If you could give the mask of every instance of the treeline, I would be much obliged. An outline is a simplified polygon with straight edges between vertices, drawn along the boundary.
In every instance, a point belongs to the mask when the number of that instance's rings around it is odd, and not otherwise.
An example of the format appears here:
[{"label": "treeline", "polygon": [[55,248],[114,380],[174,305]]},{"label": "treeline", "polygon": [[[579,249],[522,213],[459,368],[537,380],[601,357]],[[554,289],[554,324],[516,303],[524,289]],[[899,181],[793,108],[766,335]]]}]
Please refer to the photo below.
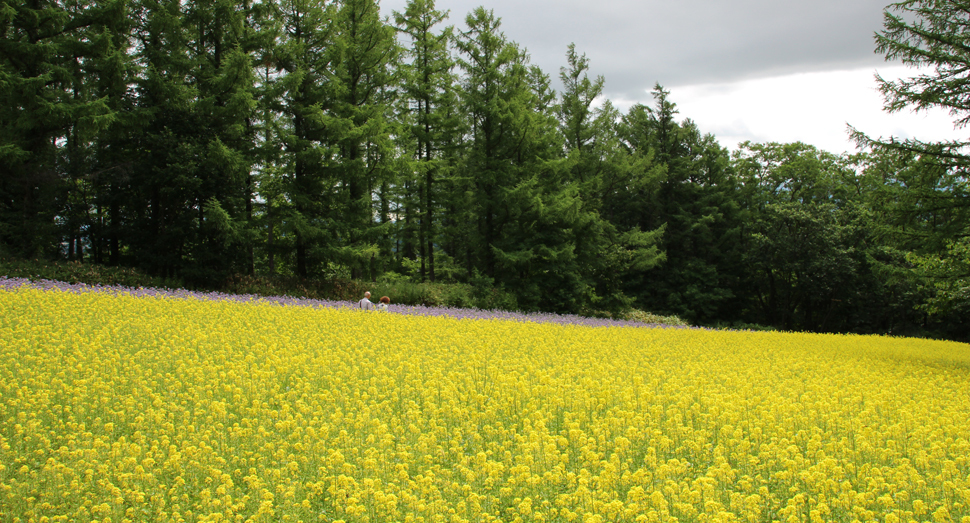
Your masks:
[{"label": "treeline", "polygon": [[761,325],[811,331],[922,333],[966,338],[967,297],[949,287],[967,235],[966,177],[935,157],[895,148],[873,148],[864,154],[835,156],[802,144],[745,144],[733,156],[689,120],[681,120],[669,92],[657,84],[652,103],[621,112],[603,98],[604,78],[589,76],[589,61],[571,45],[566,50],[557,93],[548,74],[530,63],[527,50],[506,38],[493,11],[478,7],[456,28],[431,0],[411,0],[404,12],[383,15],[376,0],[267,0],[258,2],[129,0],[77,2],[0,2],[0,253],[132,267],[199,286],[216,285],[235,275],[468,282],[513,292],[519,309],[585,313],[620,312],[634,307],[706,324]]}]

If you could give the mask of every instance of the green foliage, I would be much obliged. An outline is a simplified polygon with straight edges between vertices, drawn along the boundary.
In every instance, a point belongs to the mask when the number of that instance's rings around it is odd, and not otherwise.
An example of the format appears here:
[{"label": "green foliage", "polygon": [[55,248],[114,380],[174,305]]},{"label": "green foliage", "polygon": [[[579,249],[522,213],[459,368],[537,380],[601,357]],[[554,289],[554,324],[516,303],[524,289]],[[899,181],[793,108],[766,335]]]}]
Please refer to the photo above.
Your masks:
[{"label": "green foliage", "polygon": [[625,147],[644,162],[659,161],[664,168],[650,168],[647,164],[638,190],[644,197],[632,199],[627,195],[619,195],[611,201],[612,213],[620,222],[662,234],[657,247],[664,254],[663,261],[653,270],[634,273],[623,288],[629,295],[651,308],[699,323],[738,315],[738,278],[741,272],[739,231],[742,221],[737,200],[737,181],[727,153],[710,135],[702,135],[693,122],[676,122],[677,107],[669,98],[669,92],[657,85],[653,91],[655,107],[634,106],[624,118],[619,132]]},{"label": "green foliage", "polygon": [[393,183],[394,172],[392,135],[394,126],[390,120],[395,94],[395,74],[393,67],[399,58],[401,51],[396,41],[394,28],[385,23],[379,13],[379,3],[374,0],[344,0],[337,4],[335,44],[340,48],[339,60],[331,63],[333,70],[330,80],[334,84],[326,139],[339,161],[330,167],[336,174],[336,205],[333,210],[341,219],[331,221],[331,227],[339,230],[333,243],[339,245],[354,278],[373,278],[376,250],[383,230],[375,226],[374,186]]},{"label": "green foliage", "polygon": [[61,238],[57,220],[66,218],[74,225],[76,214],[61,215],[69,200],[67,193],[76,188],[77,177],[83,173],[89,153],[87,146],[91,138],[106,128],[116,116],[106,99],[93,93],[90,87],[96,81],[98,72],[115,50],[101,35],[117,13],[112,4],[93,5],[46,2],[13,2],[6,0],[0,3],[0,152],[0,242],[4,251],[27,257],[56,255]]},{"label": "green foliage", "polygon": [[[960,247],[967,237],[966,223],[970,220],[970,181],[967,174],[970,163],[966,140],[931,143],[914,138],[871,137],[851,128],[854,139],[872,151],[868,178],[872,205],[881,215],[877,226],[887,245],[905,252],[909,262],[917,264],[909,276],[925,293],[919,306],[939,328],[951,332],[961,331],[966,336],[966,315],[955,312],[967,310],[967,296],[961,290]],[[875,36],[876,50],[888,60],[902,62],[918,70],[913,76],[892,81],[876,77],[888,112],[942,109],[949,112],[958,128],[970,123],[970,110],[965,102],[968,92],[965,74],[970,63],[965,44],[970,31],[966,21],[966,6],[959,2],[941,2],[929,0],[908,0],[890,4],[884,12],[884,29]]]},{"label": "green foliage", "polygon": [[[408,131],[400,136],[401,147],[408,152],[402,157],[403,177],[397,181],[403,190],[405,222],[402,228],[404,246],[402,261],[417,261],[420,280],[436,281],[436,249],[434,245],[440,229],[440,215],[446,195],[440,185],[447,180],[455,163],[455,155],[448,152],[459,139],[462,122],[456,111],[456,77],[452,71],[455,64],[449,45],[453,37],[453,27],[449,26],[435,34],[436,27],[446,19],[447,13],[436,10],[434,0],[410,0],[404,14],[395,12],[394,17],[399,31],[410,39],[411,46],[404,53],[411,60],[400,66],[402,94],[400,99],[399,116],[402,125]],[[389,220],[390,204],[385,202],[382,189],[382,221]],[[389,254],[391,248],[386,248],[384,253]]]},{"label": "green foliage", "polygon": [[851,294],[856,275],[860,272],[859,259],[853,244],[853,231],[839,211],[829,204],[811,204],[780,203],[767,205],[759,225],[750,237],[752,246],[745,261],[754,274],[751,280],[756,289],[763,315],[774,325],[778,325],[787,330],[801,329],[820,330],[832,329],[826,322],[839,320],[842,302],[863,297]]},{"label": "green foliage", "polygon": [[439,286],[430,284],[415,283],[407,281],[399,281],[395,282],[378,282],[367,288],[373,295],[372,302],[383,296],[391,297],[393,303],[409,305],[441,306],[445,304]]},{"label": "green foliage", "polygon": [[381,281],[368,283],[337,278],[307,280],[298,278],[237,276],[230,279],[225,286],[219,290],[239,294],[252,294],[264,296],[289,296],[336,300],[357,301],[366,290],[372,293],[372,302],[383,296],[388,296],[393,304],[441,307],[517,310],[514,296],[495,288],[477,287],[470,284],[414,282],[399,278],[386,278]]},{"label": "green foliage", "polygon": [[[293,274],[301,278],[318,275],[323,265],[333,257],[336,244],[333,232],[327,225],[337,215],[337,196],[332,189],[338,181],[337,173],[330,169],[330,160],[336,153],[329,127],[339,132],[347,128],[347,122],[329,113],[341,88],[340,82],[334,81],[341,50],[336,22],[336,4],[319,1],[280,0],[273,3],[270,17],[278,22],[276,45],[266,51],[264,87],[269,101],[262,110],[265,141],[269,142],[265,152],[266,171],[260,182],[269,182],[272,191],[264,226],[266,241],[273,248],[267,249],[268,263],[275,271],[277,263],[289,265]],[[277,254],[289,254],[292,259],[278,260]]]},{"label": "green foliage", "polygon": [[[647,317],[633,306],[693,324],[966,337],[966,225],[970,219],[967,144],[855,137],[869,150],[856,155],[833,155],[804,144],[743,144],[733,157],[691,120],[680,120],[671,92],[656,84],[652,106],[636,104],[623,114],[603,97],[606,82],[573,44],[566,49],[559,93],[522,47],[502,33],[500,17],[483,7],[468,13],[461,28],[446,25],[449,16],[430,0],[409,0],[404,11],[384,18],[376,0],[276,0],[240,4],[217,0],[115,2],[69,4],[0,2],[0,198],[0,254],[85,262],[69,269],[42,269],[53,277],[136,281],[142,273],[197,289],[357,300],[365,282],[400,303]],[[916,78],[879,82],[889,110],[948,108],[959,126],[970,121],[966,105],[965,17],[958,4],[913,0],[891,4],[876,46],[889,58],[924,67]],[[127,277],[100,272],[103,265],[138,268]]]},{"label": "green foliage", "polygon": [[[965,103],[966,89],[965,74],[970,62],[964,43],[970,31],[966,23],[966,6],[959,2],[943,2],[932,0],[907,0],[890,4],[884,12],[884,30],[876,34],[876,52],[884,55],[887,61],[901,61],[905,64],[920,68],[923,72],[913,77],[890,81],[878,77],[879,87],[885,99],[885,109],[891,113],[910,108],[920,111],[937,108],[953,111],[957,126],[962,127],[970,122],[970,113]],[[966,156],[957,154],[951,159],[966,162]],[[918,149],[921,143],[914,140],[907,144]]]},{"label": "green foliage", "polygon": [[66,282],[71,284],[80,283],[91,285],[115,285],[135,288],[142,287],[177,289],[185,286],[179,279],[153,277],[135,269],[82,263],[75,261],[61,261],[29,260],[11,257],[0,256],[0,275],[15,278],[24,278],[32,280],[46,280]]},{"label": "green foliage", "polygon": [[627,320],[650,324],[672,326],[690,326],[690,324],[676,316],[663,316],[644,311],[637,309],[632,309],[621,315],[621,318]]},{"label": "green foliage", "polygon": [[[965,318],[970,317],[970,234],[949,243],[943,253],[931,255],[919,255],[911,252],[907,259],[915,264],[914,271],[932,290],[930,296],[920,308],[933,316]],[[967,328],[965,323],[953,325],[965,337]]]},{"label": "green foliage", "polygon": [[392,303],[408,305],[420,305],[434,307],[477,308],[477,309],[518,311],[514,294],[489,286],[486,280],[479,280],[477,285],[466,283],[443,283],[415,282],[394,278],[386,279],[362,286],[371,292],[373,301],[387,295]]}]

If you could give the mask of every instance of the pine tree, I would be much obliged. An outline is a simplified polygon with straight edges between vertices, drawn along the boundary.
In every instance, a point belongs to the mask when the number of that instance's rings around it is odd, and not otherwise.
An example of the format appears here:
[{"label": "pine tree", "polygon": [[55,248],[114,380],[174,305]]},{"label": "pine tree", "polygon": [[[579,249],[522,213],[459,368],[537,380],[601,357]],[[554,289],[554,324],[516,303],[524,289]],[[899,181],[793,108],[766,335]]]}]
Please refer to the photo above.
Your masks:
[{"label": "pine tree", "polygon": [[[459,123],[454,115],[456,77],[452,71],[455,64],[448,45],[453,37],[453,28],[449,26],[435,34],[434,29],[447,18],[447,12],[437,11],[433,0],[410,0],[404,13],[394,13],[398,29],[409,37],[411,45],[406,54],[411,60],[400,67],[403,82],[402,93],[403,117],[408,127],[407,142],[413,152],[407,172],[413,172],[418,176],[412,181],[408,179],[407,184],[414,183],[417,189],[416,214],[420,215],[419,241],[420,263],[420,278],[435,281],[435,249],[437,210],[441,205],[437,183],[450,169],[450,164],[442,153],[454,141]],[[412,213],[411,209],[405,209],[405,215],[410,218]]]},{"label": "pine tree", "polygon": [[253,55],[249,21],[251,15],[248,3],[239,4],[225,0],[195,0],[188,3],[185,20],[194,36],[191,77],[198,88],[195,111],[206,135],[199,140],[201,148],[200,184],[197,204],[200,208],[200,240],[192,257],[193,270],[205,280],[220,280],[233,273],[249,272],[251,265],[250,240],[245,233],[249,226],[252,191],[250,177],[254,161],[253,152],[255,138],[251,122],[255,114]]},{"label": "pine tree", "polygon": [[127,207],[132,205],[143,207],[142,202],[132,202],[130,182],[135,163],[132,159],[138,154],[132,138],[140,127],[135,88],[139,68],[129,47],[136,19],[132,2],[123,1],[114,4],[110,14],[98,28],[96,41],[105,52],[100,58],[91,62],[91,75],[85,82],[94,97],[104,99],[115,116],[106,128],[101,130],[93,142],[88,175],[91,185],[92,197],[89,203],[88,243],[94,263],[123,264],[122,251],[126,238],[130,234]]},{"label": "pine tree", "polygon": [[130,26],[127,15],[127,2],[116,2],[95,7],[75,4],[66,7],[72,18],[86,18],[89,22],[75,34],[77,39],[69,45],[73,78],[70,89],[72,100],[103,100],[111,116],[93,133],[80,118],[72,122],[58,150],[58,170],[66,187],[56,205],[59,217],[61,243],[66,245],[67,259],[104,263],[109,261],[108,249],[113,248],[112,260],[117,263],[117,242],[108,242],[109,238],[118,239],[112,230],[117,228],[118,213],[104,193],[119,176],[118,172],[126,146],[116,141],[110,153],[103,137],[118,134],[114,129],[124,125],[126,111],[131,107],[129,87],[132,80],[133,63],[126,51]]},{"label": "pine tree", "polygon": [[463,170],[468,173],[468,221],[476,226],[472,233],[470,264],[499,285],[514,292],[521,307],[531,309],[577,312],[597,307],[599,298],[596,292],[596,258],[602,253],[601,246],[608,225],[584,201],[583,184],[573,180],[557,118],[558,100],[547,76],[538,67],[528,65],[528,55],[499,31],[500,21],[489,11],[479,8],[467,17],[468,30],[461,34],[457,44],[462,56],[459,62],[466,74],[463,84],[462,99],[472,123],[469,150]]},{"label": "pine tree", "polygon": [[380,17],[379,4],[374,0],[342,0],[336,15],[337,39],[342,52],[340,62],[335,64],[334,80],[339,83],[332,110],[340,129],[330,133],[328,139],[340,151],[339,174],[342,201],[341,262],[349,266],[354,277],[373,277],[378,269],[379,240],[382,232],[375,222],[376,191],[386,182],[390,183],[394,175],[393,162],[395,155],[391,123],[392,105],[396,93],[393,67],[400,53],[393,27]]},{"label": "pine tree", "polygon": [[733,177],[727,152],[709,135],[702,135],[692,121],[676,122],[677,106],[669,100],[669,91],[658,85],[654,88],[655,108],[633,107],[625,120],[628,128],[623,131],[629,147],[639,151],[645,150],[666,167],[665,175],[656,193],[641,209],[637,222],[650,231],[664,227],[662,248],[666,255],[666,262],[654,270],[631,279],[627,289],[648,309],[677,315],[692,321],[709,321],[728,308],[738,282],[734,272],[739,266],[732,242],[732,231],[737,225],[736,206],[728,195],[733,191]]},{"label": "pine tree", "polygon": [[110,123],[113,113],[104,99],[92,97],[83,84],[82,60],[96,59],[106,52],[87,37],[98,39],[91,28],[108,16],[111,6],[91,5],[71,5],[40,0],[25,2],[4,0],[0,5],[0,98],[4,101],[0,106],[0,248],[22,256],[56,256],[60,248],[60,236],[55,220],[59,214],[62,191],[69,190],[63,170],[58,166],[59,146],[62,140],[71,139],[73,169],[81,161],[80,154],[93,137],[94,133]]},{"label": "pine tree", "polygon": [[198,0],[182,4],[143,0],[137,33],[139,61],[143,68],[138,81],[138,101],[145,123],[136,135],[141,140],[139,168],[133,170],[132,178],[144,211],[131,204],[134,231],[152,231],[147,235],[130,235],[142,265],[159,274],[178,274],[195,284],[211,284],[235,272],[248,272],[251,262],[247,237],[253,135],[250,123],[255,110],[252,58],[247,23],[250,12],[243,6],[221,0]]},{"label": "pine tree", "polygon": [[493,12],[480,7],[466,17],[467,31],[463,31],[455,43],[463,57],[457,62],[465,72],[462,88],[462,104],[471,121],[470,147],[465,162],[468,190],[474,195],[466,212],[472,216],[477,226],[476,239],[469,244],[471,264],[492,278],[496,275],[495,245],[508,218],[503,212],[500,188],[512,186],[516,181],[509,161],[514,153],[513,124],[517,115],[511,111],[515,96],[521,96],[526,79],[524,56],[518,47],[508,41],[499,29],[500,21]]},{"label": "pine tree", "polygon": [[[597,308],[617,312],[630,306],[633,301],[623,292],[622,283],[632,273],[650,270],[664,259],[657,246],[662,228],[645,234],[639,224],[615,223],[606,220],[600,213],[606,211],[610,216],[615,209],[612,204],[617,194],[629,195],[636,184],[643,189],[658,171],[650,165],[651,159],[631,160],[630,155],[621,153],[617,129],[619,114],[607,100],[599,107],[595,106],[601,96],[605,81],[602,76],[591,82],[588,76],[589,63],[585,55],[578,56],[571,43],[567,51],[567,65],[559,70],[564,89],[558,107],[559,128],[564,140],[569,174],[565,183],[575,184],[582,196],[582,209],[586,216],[581,232],[575,239],[577,260],[584,269],[583,277],[594,291],[592,295]],[[633,205],[640,207],[645,201],[641,199]]]},{"label": "pine tree", "polygon": [[[889,81],[877,75],[877,82],[885,100],[885,110],[892,113],[910,108],[918,112],[933,109],[949,110],[956,128],[964,128],[970,121],[970,107],[966,102],[970,90],[965,79],[970,60],[965,43],[970,34],[967,22],[967,4],[959,1],[906,0],[889,5],[884,13],[884,30],[875,35],[876,51],[883,54],[887,61],[901,60],[904,64],[919,68],[921,72],[913,77]],[[967,150],[970,140],[927,143],[918,139],[872,138],[850,127],[853,137],[863,146],[868,146],[883,160],[894,156],[910,164],[901,166],[900,177],[906,177],[907,194],[901,196],[909,202],[907,213],[915,215],[930,207],[937,213],[952,214],[957,222],[970,223],[966,219],[970,210],[970,155]],[[953,238],[970,236],[970,226],[947,231]],[[917,163],[917,176],[906,173],[913,170]],[[936,248],[943,248],[939,241],[934,241]]]},{"label": "pine tree", "polygon": [[[279,166],[267,173],[279,177],[278,204],[274,209],[279,225],[268,237],[292,238],[294,253],[292,264],[296,276],[305,277],[318,273],[326,261],[335,258],[337,236],[332,226],[340,216],[335,188],[339,178],[333,165],[337,152],[331,144],[334,140],[332,135],[343,126],[332,114],[339,89],[335,69],[341,58],[339,46],[336,42],[338,27],[334,21],[338,5],[319,0],[279,0],[275,17],[280,23],[280,41],[272,58],[277,72],[265,80],[279,105],[272,109],[278,113],[279,125],[271,127],[280,134],[274,138],[282,147]],[[268,113],[267,120],[275,117]]]},{"label": "pine tree", "polygon": [[[966,42],[970,31],[967,21],[967,2],[955,0],[907,0],[890,4],[884,12],[884,29],[875,35],[876,52],[883,54],[887,61],[901,60],[904,64],[919,68],[919,75],[890,82],[877,75],[877,82],[885,100],[884,108],[890,112],[898,112],[908,108],[918,112],[933,109],[949,110],[956,128],[965,128],[970,121],[970,107],[966,102],[969,92],[965,76],[970,63]],[[916,165],[923,174],[909,180],[917,183],[909,187],[894,211],[912,216],[929,215],[937,217],[949,216],[944,221],[963,224],[947,231],[949,238],[940,238],[941,229],[923,224],[918,229],[935,230],[928,240],[936,246],[936,252],[927,254],[928,259],[944,260],[936,266],[957,268],[966,266],[963,260],[947,259],[968,251],[963,247],[970,237],[970,177],[966,174],[970,165],[969,140],[956,140],[932,143],[915,138],[899,140],[893,137],[872,138],[850,127],[853,136],[861,146],[867,146],[877,155],[885,157],[899,156],[912,163],[904,170],[909,171]],[[924,271],[915,277],[927,279],[927,287],[946,289],[955,281],[966,281],[967,275],[958,270],[953,272],[941,271]],[[970,300],[965,293],[946,291],[949,296],[964,300],[961,305],[950,300],[948,307],[940,308],[928,303],[925,308],[935,311],[969,309]]]},{"label": "pine tree", "polygon": [[603,147],[607,139],[605,135],[609,132],[616,114],[609,102],[599,109],[594,105],[602,95],[605,80],[601,75],[592,81],[588,78],[589,61],[585,55],[576,55],[575,44],[570,43],[567,52],[567,66],[560,68],[560,78],[564,87],[558,110],[560,129],[566,144],[566,154],[572,156],[573,166],[571,170],[575,179],[591,188],[598,189],[596,181],[600,172]]}]

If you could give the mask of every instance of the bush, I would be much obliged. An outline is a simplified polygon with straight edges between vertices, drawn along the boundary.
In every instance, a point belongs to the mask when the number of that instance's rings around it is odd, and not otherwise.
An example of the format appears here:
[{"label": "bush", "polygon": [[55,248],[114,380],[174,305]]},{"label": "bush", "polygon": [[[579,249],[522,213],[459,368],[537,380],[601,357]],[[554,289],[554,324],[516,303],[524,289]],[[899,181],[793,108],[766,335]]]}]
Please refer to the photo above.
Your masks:
[{"label": "bush", "polygon": [[515,295],[503,289],[480,287],[475,287],[474,297],[477,308],[485,310],[495,310],[518,311],[518,304]]},{"label": "bush", "polygon": [[393,304],[416,305],[435,307],[474,308],[489,310],[504,310],[513,311],[517,310],[515,296],[501,289],[477,287],[470,284],[458,283],[415,283],[392,277],[382,279],[377,282],[359,284],[361,297],[365,290],[372,292],[372,302],[383,296],[388,296]]},{"label": "bush", "polygon": [[623,315],[622,319],[644,323],[675,326],[689,326],[689,323],[676,316],[662,316],[637,309],[632,309]]},{"label": "bush", "polygon": [[445,304],[441,293],[436,291],[433,284],[415,283],[397,280],[398,281],[387,281],[363,284],[372,294],[372,302],[383,296],[389,296],[392,303],[407,305],[442,306]]},{"label": "bush", "polygon": [[733,322],[718,322],[710,326],[717,329],[754,331],[778,331],[774,327],[757,324],[741,322],[742,321],[737,321]]},{"label": "bush", "polygon": [[482,308],[477,306],[476,301],[474,296],[475,290],[471,285],[465,284],[441,284],[441,289],[446,306],[457,308]]},{"label": "bush", "polygon": [[364,292],[360,283],[354,281],[335,278],[329,279],[306,279],[295,277],[284,277],[276,276],[272,277],[241,275],[236,275],[229,278],[223,287],[217,290],[232,294],[252,294],[262,296],[283,296],[304,297],[312,299],[345,300],[358,300]]},{"label": "bush", "polygon": [[41,279],[59,281],[73,284],[80,283],[91,285],[114,285],[130,287],[146,287],[175,289],[184,287],[184,283],[179,279],[153,277],[142,273],[135,269],[122,267],[112,267],[75,261],[63,262],[56,262],[37,260],[24,260],[4,257],[0,259],[0,275],[37,280]]}]

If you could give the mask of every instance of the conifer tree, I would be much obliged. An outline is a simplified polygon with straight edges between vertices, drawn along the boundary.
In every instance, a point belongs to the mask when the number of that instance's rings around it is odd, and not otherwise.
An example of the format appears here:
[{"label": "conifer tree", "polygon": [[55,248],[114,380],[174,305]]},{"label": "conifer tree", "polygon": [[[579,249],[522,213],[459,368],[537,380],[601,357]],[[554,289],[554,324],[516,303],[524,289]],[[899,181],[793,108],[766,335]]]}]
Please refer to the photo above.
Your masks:
[{"label": "conifer tree", "polygon": [[249,5],[223,0],[194,0],[187,3],[188,10],[185,18],[195,36],[191,47],[194,51],[192,76],[197,87],[196,112],[206,134],[199,142],[203,150],[200,159],[200,240],[191,261],[204,280],[221,279],[232,273],[248,272],[252,262],[250,258],[249,213],[252,198],[250,176],[254,162],[253,151],[255,139],[251,122],[255,114],[255,81]]},{"label": "conifer tree", "polygon": [[647,308],[677,315],[695,321],[705,321],[727,307],[736,285],[736,276],[731,276],[738,264],[729,232],[736,224],[737,218],[733,203],[725,195],[731,191],[733,182],[727,152],[709,135],[702,135],[692,121],[676,122],[677,106],[669,100],[669,91],[658,85],[654,88],[655,108],[633,107],[625,119],[627,128],[623,131],[629,146],[640,151],[646,150],[665,166],[665,175],[650,205],[642,206],[637,222],[649,229],[665,228],[662,245],[667,261],[655,270],[631,279],[628,289]]},{"label": "conifer tree", "polygon": [[251,265],[246,231],[253,139],[250,121],[254,113],[254,77],[247,28],[249,11],[225,0],[196,0],[185,4],[144,0],[139,13],[138,60],[144,69],[138,80],[138,103],[144,123],[139,133],[141,157],[132,175],[143,210],[132,204],[133,229],[153,234],[131,236],[142,265],[159,274],[179,274],[194,284],[210,284]]},{"label": "conifer tree", "polygon": [[[887,61],[901,60],[904,64],[918,68],[920,73],[912,77],[889,81],[877,75],[877,82],[885,100],[885,110],[892,113],[909,108],[918,112],[934,109],[948,110],[956,128],[964,128],[970,121],[970,106],[965,102],[970,92],[965,79],[970,62],[965,42],[970,35],[970,27],[967,23],[967,4],[961,1],[907,0],[890,4],[884,12],[884,29],[875,35],[876,52],[883,54]],[[853,136],[861,146],[869,146],[884,160],[892,157],[905,160],[899,166],[900,182],[906,186],[905,194],[899,195],[908,202],[898,209],[914,217],[930,207],[937,214],[951,214],[955,222],[970,223],[966,218],[970,215],[970,165],[969,140],[929,143],[916,138],[901,140],[891,137],[872,138],[850,127]],[[959,230],[950,229],[947,233],[956,237],[970,237],[970,227]],[[932,243],[938,249],[943,248],[937,237]]]},{"label": "conifer tree", "polygon": [[122,264],[122,249],[133,232],[128,222],[129,206],[142,204],[132,201],[130,181],[137,153],[132,139],[140,125],[135,88],[139,69],[134,54],[129,49],[132,32],[136,25],[135,7],[131,1],[116,2],[110,16],[98,27],[96,40],[105,53],[98,59],[91,62],[92,75],[84,81],[94,97],[104,99],[115,116],[105,128],[100,131],[92,144],[92,155],[87,176],[91,184],[92,196],[89,205],[88,246],[91,250],[90,257],[95,263]]},{"label": "conifer tree", "polygon": [[113,113],[104,99],[92,97],[83,84],[86,72],[80,69],[80,60],[97,59],[107,51],[91,42],[93,35],[89,28],[100,23],[116,5],[81,5],[67,6],[59,2],[43,1],[22,2],[6,0],[0,3],[0,98],[3,102],[0,106],[0,248],[21,256],[55,256],[60,248],[59,232],[54,219],[59,215],[62,191],[66,189],[64,172],[58,165],[58,142],[71,137],[74,154],[72,161],[80,161],[81,151],[97,131],[110,123]]},{"label": "conifer tree", "polygon": [[140,120],[140,126],[132,132],[132,137],[137,153],[133,160],[128,210],[131,234],[126,238],[137,259],[133,262],[151,273],[166,276],[178,276],[184,268],[185,257],[199,237],[198,213],[192,207],[198,203],[196,164],[198,142],[189,139],[202,124],[196,120],[192,108],[197,95],[190,85],[191,62],[183,13],[178,4],[148,0],[143,0],[137,5],[134,35],[139,70],[136,85],[138,106],[133,110]]},{"label": "conifer tree", "polygon": [[[888,62],[897,60],[919,69],[919,74],[892,82],[877,75],[877,82],[885,100],[884,108],[891,113],[913,108],[917,112],[940,108],[949,112],[956,128],[965,128],[970,121],[966,75],[970,62],[966,43],[970,30],[967,20],[968,4],[960,0],[906,0],[890,4],[884,12],[884,29],[875,35],[876,52],[883,54]],[[900,140],[893,137],[874,138],[850,127],[853,136],[861,146],[868,146],[877,156],[902,158],[910,164],[901,170],[907,186],[893,212],[895,218],[925,216],[928,220],[905,232],[899,227],[895,232],[905,237],[919,230],[926,234],[925,243],[934,245],[935,252],[926,254],[932,266],[956,268],[967,266],[964,260],[950,258],[966,253],[970,229],[970,177],[967,173],[970,168],[970,140],[956,140],[932,143],[915,138]],[[932,270],[919,272],[918,278],[928,278],[926,287],[944,289],[950,303],[944,309],[929,303],[926,308],[935,312],[970,309],[970,292],[958,285],[955,294],[951,288],[952,282],[966,281],[967,275],[959,270],[949,271]],[[947,224],[939,229],[935,223],[939,217]],[[912,177],[913,170],[921,174]]]},{"label": "conifer tree", "polygon": [[72,19],[86,19],[87,23],[76,32],[76,39],[68,46],[73,78],[70,87],[72,100],[103,100],[110,116],[93,133],[82,117],[73,120],[58,147],[58,172],[66,186],[57,203],[59,231],[62,245],[66,244],[67,259],[97,263],[117,262],[118,245],[116,232],[119,224],[117,197],[109,198],[104,194],[119,176],[118,171],[128,147],[121,140],[109,146],[104,138],[118,135],[116,128],[125,125],[127,111],[131,106],[130,86],[134,67],[127,52],[129,29],[127,2],[115,2],[96,6],[77,4],[64,5]]},{"label": "conifer tree", "polygon": [[[455,64],[448,45],[453,37],[453,28],[449,26],[435,34],[435,28],[447,18],[447,12],[436,11],[434,0],[410,0],[404,13],[394,13],[398,29],[411,40],[406,54],[410,60],[401,66],[403,118],[408,129],[408,145],[412,151],[406,172],[414,172],[417,177],[413,180],[419,197],[416,206],[419,222],[420,278],[435,281],[435,248],[437,211],[441,204],[437,183],[450,169],[448,157],[443,154],[448,145],[454,142],[459,123],[454,113],[456,77],[452,70]],[[412,214],[409,209],[404,212],[409,218]]]},{"label": "conifer tree", "polygon": [[282,146],[280,164],[273,174],[280,178],[278,205],[275,209],[280,227],[273,233],[292,238],[294,253],[292,264],[294,273],[302,278],[317,274],[325,262],[334,258],[337,247],[337,234],[333,227],[340,214],[335,187],[339,179],[334,164],[337,153],[332,143],[334,133],[342,126],[332,114],[339,89],[335,69],[341,58],[340,49],[336,42],[338,27],[334,21],[338,5],[321,0],[280,0],[276,6],[280,29],[280,40],[272,57],[277,73],[266,78],[277,104],[279,126],[272,126],[279,134],[276,138]]},{"label": "conifer tree", "polygon": [[334,125],[328,139],[339,151],[339,175],[342,224],[340,250],[340,261],[350,267],[354,277],[374,277],[377,269],[378,244],[381,232],[375,222],[376,190],[394,177],[393,161],[395,156],[391,118],[393,101],[396,95],[394,66],[400,54],[394,28],[380,17],[379,4],[374,0],[341,0],[336,15],[337,41],[341,51],[341,60],[334,64],[334,79],[338,84],[333,105]]},{"label": "conifer tree", "polygon": [[[922,111],[937,108],[949,111],[954,118],[955,127],[964,128],[970,121],[970,109],[965,102],[968,90],[964,80],[970,62],[964,42],[970,33],[966,20],[967,7],[964,1],[906,0],[890,4],[884,12],[884,29],[875,35],[876,52],[884,55],[887,61],[901,60],[904,64],[920,68],[923,72],[913,77],[890,81],[877,75],[877,82],[885,100],[885,109],[890,112],[897,112],[907,108]],[[970,158],[963,149],[970,141],[952,142],[934,145],[915,139],[899,141],[892,139],[874,139],[855,131],[854,136],[863,144],[910,150],[937,157],[949,165],[966,167]]]},{"label": "conifer tree", "polygon": [[[645,234],[638,224],[610,222],[600,215],[602,211],[612,214],[612,202],[616,194],[629,195],[636,185],[646,190],[658,172],[651,164],[652,158],[631,159],[629,154],[619,154],[617,127],[619,115],[607,99],[597,108],[605,81],[601,76],[592,81],[588,77],[589,64],[586,55],[577,55],[574,44],[569,45],[566,56],[567,66],[560,68],[560,78],[564,86],[558,107],[559,128],[564,139],[568,173],[566,183],[575,184],[582,195],[582,210],[588,214],[584,232],[576,236],[576,255],[585,271],[585,277],[595,292],[597,308],[615,311],[631,306],[632,300],[623,293],[621,282],[630,276],[631,271],[640,272],[651,269],[664,258],[657,247],[662,228]],[[642,206],[646,202],[645,195],[633,205]]]},{"label": "conifer tree", "polygon": [[604,223],[584,205],[580,183],[572,183],[564,156],[564,146],[556,117],[557,97],[551,89],[548,76],[528,62],[528,55],[499,31],[500,23],[492,12],[479,8],[465,19],[469,29],[461,35],[457,44],[462,56],[459,62],[465,73],[462,96],[472,127],[464,169],[468,173],[469,221],[477,226],[473,236],[473,266],[502,286],[515,292],[522,308],[577,312],[591,308],[596,300],[592,271],[583,265],[591,251],[587,239],[602,237]]},{"label": "conifer tree", "polygon": [[462,88],[462,104],[471,121],[470,147],[465,160],[468,190],[474,194],[472,206],[466,210],[473,218],[477,226],[476,235],[478,239],[468,246],[475,267],[480,267],[487,276],[494,277],[496,266],[494,247],[508,218],[502,211],[500,188],[514,186],[515,179],[509,161],[515,141],[511,132],[515,116],[510,109],[514,98],[520,96],[525,85],[525,73],[524,56],[518,47],[508,41],[499,29],[500,21],[493,12],[479,7],[466,17],[467,30],[458,37],[456,44],[463,57],[458,62],[465,73]]},{"label": "conifer tree", "polygon": [[600,173],[601,150],[616,114],[609,102],[599,109],[594,105],[602,95],[605,80],[601,75],[591,81],[588,76],[589,62],[585,55],[576,55],[575,44],[570,43],[566,55],[568,65],[560,68],[560,78],[564,87],[558,110],[560,129],[566,144],[566,154],[572,156],[572,170],[574,179],[593,188],[597,185],[595,181]]}]

